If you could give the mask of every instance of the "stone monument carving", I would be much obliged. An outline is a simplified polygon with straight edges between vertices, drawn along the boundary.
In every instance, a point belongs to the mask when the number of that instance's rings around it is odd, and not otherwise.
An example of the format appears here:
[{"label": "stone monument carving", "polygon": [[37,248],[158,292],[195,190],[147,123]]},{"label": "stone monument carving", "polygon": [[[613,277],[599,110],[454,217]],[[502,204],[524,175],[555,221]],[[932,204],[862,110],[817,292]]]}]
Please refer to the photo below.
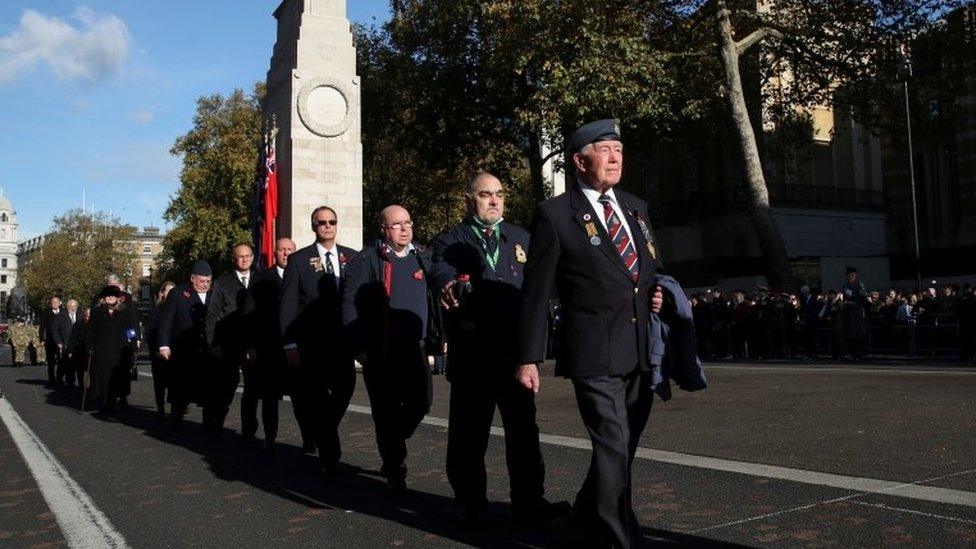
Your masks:
[{"label": "stone monument carving", "polygon": [[328,205],[336,210],[339,220],[338,241],[345,245],[360,248],[362,244],[363,222],[360,80],[356,73],[356,53],[344,0],[284,0],[274,12],[277,23],[277,38],[267,76],[266,117],[276,117],[279,128],[277,151],[279,193],[278,237],[289,236],[301,247],[310,244],[314,237],[309,225],[309,214],[318,205]]}]

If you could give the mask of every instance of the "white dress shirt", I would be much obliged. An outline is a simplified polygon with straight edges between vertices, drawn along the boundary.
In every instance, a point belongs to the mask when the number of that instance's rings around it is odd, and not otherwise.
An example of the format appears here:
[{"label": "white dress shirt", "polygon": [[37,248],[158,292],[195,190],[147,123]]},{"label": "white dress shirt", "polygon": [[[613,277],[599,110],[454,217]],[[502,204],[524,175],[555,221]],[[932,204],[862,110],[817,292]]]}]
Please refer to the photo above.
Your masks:
[{"label": "white dress shirt", "polygon": [[[596,213],[597,218],[603,226],[605,230],[609,233],[604,214],[604,206],[599,201],[601,193],[580,182],[580,187],[584,195],[591,205]],[[613,188],[609,188],[604,194],[610,198],[613,209],[634,246],[636,251],[636,243],[626,217],[615,196]]]},{"label": "white dress shirt", "polygon": [[328,260],[332,263],[335,275],[338,278],[340,274],[340,265],[338,248],[334,243],[332,249],[326,249],[321,243],[316,243],[316,248],[323,265],[323,269],[327,271],[326,262],[326,253],[330,252],[331,254]]},{"label": "white dress shirt", "polygon": [[[251,275],[250,271],[238,271],[236,272],[239,282],[247,289],[251,280]],[[247,280],[245,281],[245,276]]]},{"label": "white dress shirt", "polygon": [[280,278],[283,278],[284,270],[285,269],[281,267],[276,265],[275,268]]}]

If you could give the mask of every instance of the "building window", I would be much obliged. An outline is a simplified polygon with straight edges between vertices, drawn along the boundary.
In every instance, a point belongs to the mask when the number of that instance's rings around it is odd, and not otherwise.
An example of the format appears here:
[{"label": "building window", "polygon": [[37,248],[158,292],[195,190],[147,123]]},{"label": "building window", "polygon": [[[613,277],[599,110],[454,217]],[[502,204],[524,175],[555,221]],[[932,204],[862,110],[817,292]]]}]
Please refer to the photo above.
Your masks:
[{"label": "building window", "polygon": [[8,216],[6,212],[2,212],[4,213],[0,213],[0,222],[6,223],[8,220]]},{"label": "building window", "polygon": [[0,275],[0,284],[6,284],[7,282],[7,275]]},{"label": "building window", "polygon": [[151,245],[144,245],[142,251],[142,253],[147,254],[151,254],[152,252],[152,250]]},{"label": "building window", "polygon": [[8,266],[8,259],[6,258],[2,258],[4,259],[0,260],[0,268],[7,268]]},{"label": "building window", "polygon": [[143,265],[142,270],[142,276],[145,277],[149,277],[151,274],[151,266],[149,265]]}]

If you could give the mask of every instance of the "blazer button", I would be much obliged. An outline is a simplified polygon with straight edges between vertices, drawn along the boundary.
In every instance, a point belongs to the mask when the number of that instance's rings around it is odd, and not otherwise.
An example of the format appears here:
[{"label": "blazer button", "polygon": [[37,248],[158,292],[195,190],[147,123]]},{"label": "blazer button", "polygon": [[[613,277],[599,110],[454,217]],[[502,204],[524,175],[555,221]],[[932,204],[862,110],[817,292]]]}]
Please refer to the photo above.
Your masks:
[{"label": "blazer button", "polygon": [[637,294],[639,293],[639,289],[638,287],[634,287],[634,293]]},{"label": "blazer button", "polygon": [[632,324],[636,324],[637,322],[637,318],[631,318],[630,320]]}]

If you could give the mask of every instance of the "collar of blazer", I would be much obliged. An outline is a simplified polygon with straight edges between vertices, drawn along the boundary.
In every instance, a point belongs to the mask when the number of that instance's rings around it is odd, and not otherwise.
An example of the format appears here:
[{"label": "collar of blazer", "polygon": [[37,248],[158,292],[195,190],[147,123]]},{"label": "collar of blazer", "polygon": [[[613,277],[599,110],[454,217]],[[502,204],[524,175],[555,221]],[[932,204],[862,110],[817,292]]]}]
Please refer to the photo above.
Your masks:
[{"label": "collar of blazer", "polygon": [[[595,212],[577,184],[569,193],[570,205],[573,210],[572,217],[583,233],[587,245],[593,245],[601,251],[620,271],[625,276],[630,280],[630,273],[613,244],[606,229],[596,216],[603,214]],[[645,255],[640,255],[640,247],[634,242],[641,261],[645,261]],[[595,237],[599,239],[598,244],[593,244],[593,230],[597,231]],[[620,202],[621,208],[626,210],[624,203]],[[640,269],[642,278],[644,269]],[[632,224],[629,218],[627,224]],[[615,193],[619,199],[619,193]],[[631,233],[635,232],[632,228]]]}]

